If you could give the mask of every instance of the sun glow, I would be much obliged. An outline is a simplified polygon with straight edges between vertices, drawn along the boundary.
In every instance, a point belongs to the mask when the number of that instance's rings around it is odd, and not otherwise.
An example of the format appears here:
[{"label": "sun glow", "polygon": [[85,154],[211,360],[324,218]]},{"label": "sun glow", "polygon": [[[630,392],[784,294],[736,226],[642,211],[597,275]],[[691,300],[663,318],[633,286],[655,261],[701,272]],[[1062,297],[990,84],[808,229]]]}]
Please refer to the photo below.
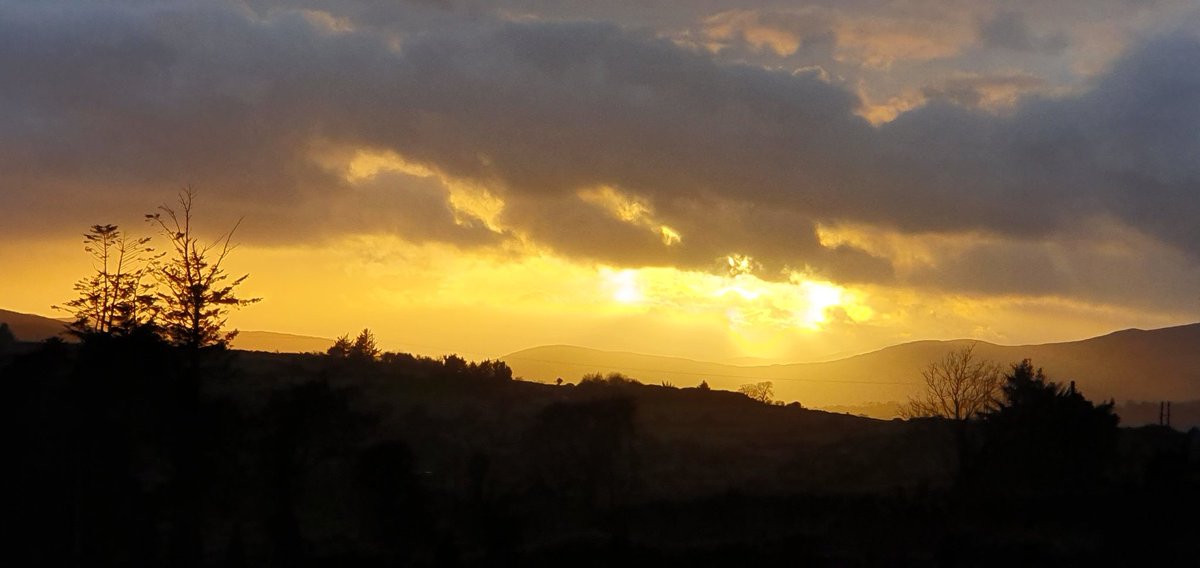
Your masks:
[{"label": "sun glow", "polygon": [[636,304],[644,299],[637,282],[637,271],[628,269],[618,271],[602,268],[601,273],[606,285],[611,291],[611,296],[613,300],[621,304]]},{"label": "sun glow", "polygon": [[819,331],[830,322],[831,313],[835,310],[846,319],[857,322],[871,319],[874,313],[862,300],[861,295],[831,282],[811,278],[801,273],[791,273],[786,281],[763,280],[752,273],[756,264],[751,257],[732,255],[725,259],[730,274],[720,275],[702,272],[653,267],[618,270],[610,268],[600,268],[603,294],[619,305],[649,310],[722,317],[732,332],[760,337],[759,342],[772,335]]},{"label": "sun glow", "polygon": [[805,280],[798,284],[807,297],[808,307],[796,313],[797,320],[803,327],[814,330],[820,329],[822,324],[827,323],[827,309],[844,304],[844,289],[830,283]]}]

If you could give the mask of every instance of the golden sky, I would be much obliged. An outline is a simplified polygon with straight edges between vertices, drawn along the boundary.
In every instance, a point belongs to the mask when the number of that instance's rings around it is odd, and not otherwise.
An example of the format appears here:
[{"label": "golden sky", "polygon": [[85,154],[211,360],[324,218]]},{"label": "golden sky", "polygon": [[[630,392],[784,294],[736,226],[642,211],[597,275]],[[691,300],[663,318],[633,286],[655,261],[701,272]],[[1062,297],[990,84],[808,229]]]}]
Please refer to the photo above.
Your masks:
[{"label": "golden sky", "polygon": [[236,327],[331,337],[370,326],[386,349],[490,358],[535,345],[566,344],[721,361],[824,359],[917,339],[969,337],[1009,344],[1070,340],[1135,326],[1148,328],[1194,321],[1200,308],[1200,161],[1200,70],[1177,64],[1200,55],[1190,2],[1017,3],[1002,10],[987,2],[770,2],[590,3],[492,2],[396,3],[261,0],[204,3],[113,2],[65,11],[56,1],[0,6],[0,36],[19,48],[0,51],[0,308],[46,314],[89,269],[80,234],[94,223],[116,223],[130,233],[151,233],[140,218],[188,183],[198,188],[197,217],[214,238],[244,216],[229,270],[251,273],[244,292],[264,299],[230,319]]}]

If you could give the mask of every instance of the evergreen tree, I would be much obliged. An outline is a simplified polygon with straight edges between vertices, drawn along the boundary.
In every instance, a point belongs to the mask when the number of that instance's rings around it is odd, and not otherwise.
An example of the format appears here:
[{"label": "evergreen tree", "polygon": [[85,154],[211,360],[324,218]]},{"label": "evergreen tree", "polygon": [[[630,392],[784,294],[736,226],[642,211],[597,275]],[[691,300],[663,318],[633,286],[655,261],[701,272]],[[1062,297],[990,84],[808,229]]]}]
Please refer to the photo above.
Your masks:
[{"label": "evergreen tree", "polygon": [[93,274],[78,281],[74,286],[77,297],[54,308],[69,312],[74,320],[68,324],[69,332],[83,339],[96,334],[107,335],[126,335],[138,329],[153,325],[158,311],[152,283],[147,281],[160,258],[149,245],[150,237],[133,238],[121,232],[116,225],[93,225],[84,236],[84,250],[90,255],[94,268]]},{"label": "evergreen tree", "polygon": [[227,346],[238,332],[224,330],[228,315],[231,310],[257,302],[259,298],[244,299],[239,297],[236,290],[249,275],[244,275],[231,281],[222,266],[233,247],[231,239],[241,221],[222,237],[210,244],[202,244],[192,229],[192,214],[195,191],[189,187],[179,194],[179,210],[165,205],[159,207],[159,212],[146,215],[147,220],[155,224],[170,246],[164,261],[156,273],[160,284],[158,296],[162,303],[161,324],[165,338],[174,344],[194,349],[210,346]]}]

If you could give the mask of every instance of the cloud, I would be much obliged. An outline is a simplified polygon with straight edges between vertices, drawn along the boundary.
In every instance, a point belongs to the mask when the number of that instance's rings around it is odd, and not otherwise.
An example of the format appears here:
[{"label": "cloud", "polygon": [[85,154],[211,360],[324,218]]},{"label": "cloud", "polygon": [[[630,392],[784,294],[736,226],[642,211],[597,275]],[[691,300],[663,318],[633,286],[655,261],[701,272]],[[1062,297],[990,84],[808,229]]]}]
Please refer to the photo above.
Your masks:
[{"label": "cloud", "polygon": [[1010,11],[1003,11],[981,24],[979,31],[980,38],[983,44],[988,47],[1006,49],[1018,51],[1036,51],[1057,52],[1067,47],[1068,41],[1066,37],[1061,34],[1037,34],[1029,28],[1023,13]]},{"label": "cloud", "polygon": [[966,74],[951,77],[940,84],[927,87],[923,90],[922,94],[926,100],[943,100],[964,106],[992,110],[1003,110],[1012,108],[1026,95],[1031,92],[1036,92],[1046,87],[1046,82],[1038,77],[1027,73],[1011,72],[991,75],[982,75]]},{"label": "cloud", "polygon": [[[818,76],[732,63],[647,32],[604,23],[506,18],[460,6],[395,4],[381,12],[362,2],[336,13],[331,3],[312,2],[297,10],[257,3],[101,4],[66,11],[52,4],[6,4],[0,11],[0,165],[6,173],[2,222],[23,231],[47,230],[28,219],[49,215],[84,226],[98,215],[151,207],[183,183],[198,183],[222,214],[249,213],[246,238],[265,243],[378,232],[469,247],[522,238],[571,256],[625,266],[651,265],[703,269],[730,254],[748,254],[762,263],[764,278],[785,279],[789,270],[804,270],[842,281],[889,283],[896,279],[895,260],[852,243],[823,244],[816,229],[820,223],[859,223],[905,234],[988,235],[998,244],[968,250],[960,263],[912,281],[924,286],[987,291],[1112,296],[1056,278],[1035,289],[991,271],[953,266],[1005,267],[1033,240],[1062,236],[1099,217],[1180,251],[1200,251],[1199,196],[1200,71],[1188,63],[1200,56],[1200,42],[1191,34],[1170,35],[1132,50],[1087,92],[1065,97],[1031,96],[1006,98],[1004,114],[980,109],[999,92],[1037,84],[1030,74],[972,76],[927,93],[932,101],[876,128],[859,116],[865,104],[847,85]],[[931,28],[860,24],[837,41],[904,55],[895,39],[931,35]],[[346,157],[362,151],[390,153],[424,173],[379,170],[355,180]],[[632,221],[583,196],[605,186],[647,209]],[[490,222],[471,224],[456,183],[489,197]],[[792,49],[782,37],[755,35],[745,28],[738,37],[781,55]],[[1020,26],[1010,22],[991,32],[1020,45]],[[951,48],[912,52],[913,57],[949,57],[960,48]],[[406,17],[435,26],[437,33],[421,33]],[[668,226],[679,239],[663,239]]]}]

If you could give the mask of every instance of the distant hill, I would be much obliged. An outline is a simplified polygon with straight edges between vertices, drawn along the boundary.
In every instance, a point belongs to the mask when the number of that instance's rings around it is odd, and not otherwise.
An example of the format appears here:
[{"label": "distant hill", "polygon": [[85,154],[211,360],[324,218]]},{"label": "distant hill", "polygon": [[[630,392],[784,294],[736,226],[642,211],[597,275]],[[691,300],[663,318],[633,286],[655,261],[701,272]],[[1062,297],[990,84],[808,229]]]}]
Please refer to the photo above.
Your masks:
[{"label": "distant hill", "polygon": [[240,331],[232,343],[232,348],[241,350],[292,353],[325,352],[333,345],[334,339],[265,331]]},{"label": "distant hill", "polygon": [[[532,380],[551,381],[558,377],[573,382],[586,372],[621,372],[648,383],[668,381],[680,386],[694,386],[704,379],[714,388],[733,389],[744,383],[773,380],[777,398],[787,401],[796,400],[810,406],[856,405],[905,400],[922,389],[921,368],[948,351],[969,344],[969,340],[917,341],[830,362],[756,366],[737,366],[650,355],[602,351],[570,346],[546,346],[519,351],[503,358],[514,370],[515,374]],[[1081,341],[1037,345],[1005,346],[978,341],[977,355],[1006,365],[1029,358],[1055,381],[1075,380],[1088,398],[1144,401],[1200,399],[1200,323],[1148,331],[1133,329]]]},{"label": "distant hill", "polygon": [[[898,345],[862,355],[826,362],[777,365],[732,365],[661,356],[598,350],[564,345],[536,347],[502,357],[520,377],[550,383],[559,377],[571,383],[587,372],[621,372],[647,383],[667,381],[678,386],[693,386],[705,379],[713,388],[732,390],[745,383],[772,380],[777,398],[820,408],[848,407],[844,411],[876,416],[894,406],[877,404],[902,402],[922,389],[920,369],[949,350],[968,344],[970,340],[920,341]],[[1181,402],[1200,399],[1200,323],[1153,330],[1131,329],[1080,341],[1036,345],[1004,346],[978,341],[977,354],[1005,365],[1028,358],[1059,382],[1074,380],[1091,400],[1114,398],[1119,402],[1172,400]],[[239,350],[290,352],[324,352],[332,343],[333,339],[263,331],[241,331],[232,346]],[[52,318],[0,309],[0,322],[8,323],[18,340],[39,341],[63,333],[63,322]]]},{"label": "distant hill", "polygon": [[[325,352],[335,341],[331,339],[266,331],[240,331],[232,344],[232,348],[242,350],[293,353],[316,352]],[[57,335],[70,340],[64,333],[64,322],[43,316],[0,309],[0,323],[8,323],[18,341],[41,341]]]},{"label": "distant hill", "polygon": [[0,323],[7,323],[16,338],[21,341],[41,341],[54,336],[60,336],[66,339],[64,321],[37,315],[23,313],[0,309]]}]

